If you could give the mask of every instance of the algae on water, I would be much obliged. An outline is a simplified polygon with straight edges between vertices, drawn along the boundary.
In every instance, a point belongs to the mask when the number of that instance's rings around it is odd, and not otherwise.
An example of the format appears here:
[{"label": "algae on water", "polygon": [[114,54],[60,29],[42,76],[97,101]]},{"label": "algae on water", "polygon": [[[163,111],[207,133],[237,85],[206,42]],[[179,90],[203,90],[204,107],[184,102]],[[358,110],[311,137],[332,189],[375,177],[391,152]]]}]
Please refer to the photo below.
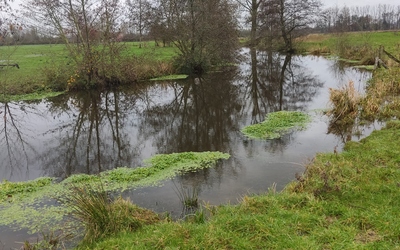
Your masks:
[{"label": "algae on water", "polygon": [[304,129],[308,123],[311,119],[309,115],[305,113],[297,111],[281,111],[268,114],[263,122],[245,127],[241,130],[243,134],[250,138],[263,139],[274,139],[278,138],[294,129]]},{"label": "algae on water", "polygon": [[8,226],[17,230],[22,228],[27,229],[32,233],[41,232],[45,229],[50,231],[60,229],[62,226],[64,217],[69,213],[68,208],[59,203],[58,200],[67,195],[66,190],[69,185],[76,185],[94,182],[103,182],[105,191],[120,191],[125,189],[159,184],[161,181],[186,172],[212,167],[221,159],[227,159],[231,156],[225,153],[217,152],[185,152],[183,153],[177,153],[156,155],[145,161],[145,166],[136,168],[119,168],[101,173],[98,175],[88,175],[84,174],[74,175],[59,183],[52,183],[52,178],[40,178],[34,181],[14,183],[6,181],[0,182],[0,209],[1,213],[0,220],[0,226]]}]

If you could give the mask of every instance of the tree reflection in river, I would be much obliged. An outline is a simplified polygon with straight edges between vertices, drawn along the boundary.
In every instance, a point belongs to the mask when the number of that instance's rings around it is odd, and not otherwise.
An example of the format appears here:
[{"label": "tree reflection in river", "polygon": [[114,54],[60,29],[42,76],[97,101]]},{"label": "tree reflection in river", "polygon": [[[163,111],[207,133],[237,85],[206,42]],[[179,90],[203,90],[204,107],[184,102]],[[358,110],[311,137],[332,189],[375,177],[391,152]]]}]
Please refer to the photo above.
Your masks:
[{"label": "tree reflection in river", "polygon": [[[2,125],[0,129],[0,153],[1,165],[5,168],[3,171],[9,173],[1,178],[4,179],[12,179],[14,175],[29,174],[29,156],[34,149],[27,140],[29,136],[27,133],[30,129],[24,117],[29,113],[37,113],[31,106],[22,104],[8,103],[0,103],[0,114],[2,118],[1,121]],[[21,172],[25,170],[25,174]]]},{"label": "tree reflection in river", "polygon": [[312,101],[312,98],[316,95],[323,84],[312,72],[305,67],[301,65],[301,57],[293,56],[289,54],[283,56],[273,52],[257,52],[254,48],[250,50],[250,68],[245,67],[243,71],[241,80],[245,81],[245,95],[247,99],[251,100],[243,110],[245,112],[251,111],[252,117],[252,124],[263,121],[267,113],[283,110],[306,110],[308,102]]},{"label": "tree reflection in river", "polygon": [[[242,110],[242,115],[251,113],[251,124],[262,122],[268,113],[284,110],[301,111],[307,110],[308,103],[312,101],[314,96],[318,93],[319,89],[323,87],[323,83],[308,69],[301,64],[301,57],[294,56],[289,54],[283,55],[274,52],[266,51],[257,52],[253,47],[250,51],[250,67],[244,67],[240,80],[244,82],[245,97],[244,107]],[[290,143],[292,136],[287,135],[279,139],[265,142],[265,149],[273,153],[277,152],[281,152],[285,149],[286,145]],[[258,141],[245,140],[244,145],[249,156],[257,153]]]},{"label": "tree reflection in river", "polygon": [[67,124],[60,128],[57,134],[49,144],[55,144],[52,148],[40,157],[43,161],[48,175],[64,178],[76,173],[81,173],[94,174],[103,171],[135,162],[140,142],[132,146],[127,135],[127,131],[129,111],[134,106],[137,99],[137,95],[124,95],[117,91],[100,93],[96,91],[91,92],[82,92],[74,96],[64,96],[64,98],[55,99],[52,103],[52,107],[51,111],[55,116],[62,117],[67,117],[70,119]]}]

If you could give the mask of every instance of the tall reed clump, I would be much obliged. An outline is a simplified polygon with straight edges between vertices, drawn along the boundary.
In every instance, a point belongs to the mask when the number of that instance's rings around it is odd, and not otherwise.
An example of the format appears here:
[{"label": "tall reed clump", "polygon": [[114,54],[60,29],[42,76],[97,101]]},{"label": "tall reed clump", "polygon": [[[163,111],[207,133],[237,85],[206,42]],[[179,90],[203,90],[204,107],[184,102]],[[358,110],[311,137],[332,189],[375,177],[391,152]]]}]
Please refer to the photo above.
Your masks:
[{"label": "tall reed clump", "polygon": [[361,98],[359,94],[354,87],[354,84],[351,80],[348,84],[339,89],[334,89],[330,88],[330,101],[333,107],[326,113],[331,119],[331,121],[340,124],[353,124],[359,113],[359,109]]},{"label": "tall reed clump", "polygon": [[69,191],[66,198],[61,200],[69,208],[72,218],[81,223],[84,227],[84,234],[83,243],[90,243],[101,238],[124,231],[135,231],[143,225],[157,222],[159,218],[154,212],[140,208],[133,204],[129,201],[119,198],[112,200],[104,189],[101,184],[97,185],[84,184],[82,185],[74,185],[69,187]]}]

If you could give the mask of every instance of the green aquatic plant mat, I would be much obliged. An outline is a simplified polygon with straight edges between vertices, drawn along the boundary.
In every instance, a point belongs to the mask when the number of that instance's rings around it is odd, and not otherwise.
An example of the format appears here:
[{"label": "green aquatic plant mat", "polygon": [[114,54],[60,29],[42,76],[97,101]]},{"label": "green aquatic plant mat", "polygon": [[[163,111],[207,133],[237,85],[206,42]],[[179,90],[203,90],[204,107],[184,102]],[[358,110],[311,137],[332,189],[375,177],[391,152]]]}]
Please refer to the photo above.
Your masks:
[{"label": "green aquatic plant mat", "polygon": [[145,167],[129,168],[125,167],[103,172],[98,175],[86,175],[84,174],[74,175],[59,183],[54,183],[51,178],[41,178],[34,181],[13,183],[14,182],[3,181],[0,185],[0,226],[7,226],[17,230],[22,229],[26,229],[31,233],[43,232],[43,230],[57,230],[62,227],[66,217],[71,211],[66,207],[56,202],[67,195],[69,187],[73,186],[77,187],[95,183],[103,183],[105,191],[109,191],[117,193],[127,189],[139,187],[159,185],[163,180],[171,178],[177,175],[212,167],[221,159],[227,159],[231,156],[225,153],[217,152],[185,152],[181,153],[165,154],[156,155],[145,161]]},{"label": "green aquatic plant mat", "polygon": [[180,75],[171,75],[163,76],[155,78],[149,79],[152,81],[160,81],[175,80],[179,80],[188,78],[188,75],[182,74],[178,74]]},{"label": "green aquatic plant mat", "polygon": [[303,129],[306,127],[307,123],[311,121],[311,119],[309,115],[305,113],[297,111],[279,111],[267,115],[265,120],[261,123],[248,126],[245,127],[241,130],[243,134],[250,138],[263,139],[274,139],[279,138],[283,135],[295,129]]}]

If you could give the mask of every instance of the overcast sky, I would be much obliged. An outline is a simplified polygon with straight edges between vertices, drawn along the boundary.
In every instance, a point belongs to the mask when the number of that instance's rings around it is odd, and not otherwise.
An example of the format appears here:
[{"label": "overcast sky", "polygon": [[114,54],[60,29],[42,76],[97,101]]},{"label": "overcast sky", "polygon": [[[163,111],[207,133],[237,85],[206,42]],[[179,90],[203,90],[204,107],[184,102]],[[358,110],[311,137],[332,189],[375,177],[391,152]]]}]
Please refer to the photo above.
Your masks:
[{"label": "overcast sky", "polygon": [[[354,6],[359,6],[374,5],[383,4],[400,5],[400,1],[398,0],[321,0],[321,2],[325,5],[322,7],[332,7],[336,6],[340,7],[347,6],[349,7]],[[15,8],[18,4],[24,2],[24,0],[15,0],[12,4]],[[121,2],[125,2],[125,0],[121,0]]]},{"label": "overcast sky", "polygon": [[347,7],[354,6],[361,6],[372,5],[385,4],[396,5],[400,5],[400,1],[396,0],[321,0],[325,7],[333,7],[337,5],[338,7],[349,6]]}]

